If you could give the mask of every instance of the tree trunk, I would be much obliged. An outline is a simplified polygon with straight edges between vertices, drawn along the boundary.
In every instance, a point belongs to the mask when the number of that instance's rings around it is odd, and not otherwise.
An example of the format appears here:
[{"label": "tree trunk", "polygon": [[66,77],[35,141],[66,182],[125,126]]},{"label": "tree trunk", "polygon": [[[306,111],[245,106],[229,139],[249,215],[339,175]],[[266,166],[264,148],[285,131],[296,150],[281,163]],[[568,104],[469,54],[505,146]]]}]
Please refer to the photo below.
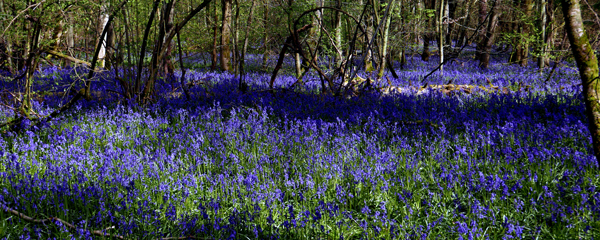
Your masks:
[{"label": "tree trunk", "polygon": [[22,31],[27,34],[21,39],[20,47],[19,45],[17,49],[18,53],[14,55],[17,57],[17,70],[20,70],[26,67],[27,56],[29,55],[30,51],[31,37],[32,39],[31,32],[31,23],[25,18],[23,18]]},{"label": "tree trunk", "polygon": [[[167,43],[171,42],[177,33],[179,33],[184,26],[200,11],[206,7],[210,2],[212,0],[205,0],[195,8],[173,27],[170,31],[165,33],[163,37],[162,33],[163,27],[159,25],[159,33],[158,40],[153,52],[150,69],[150,75],[145,85],[141,95],[141,103],[146,103],[154,92],[154,86],[158,69],[157,65],[160,60],[165,58],[166,50],[163,46]],[[174,2],[170,1],[168,5]],[[173,6],[171,5],[169,8]]]},{"label": "tree trunk", "polygon": [[[335,33],[336,55],[336,68],[341,66],[343,60],[342,43],[342,19],[340,11],[336,11],[335,14]],[[341,0],[337,0],[336,5],[337,9],[341,9],[342,5],[341,4]]]},{"label": "tree trunk", "polygon": [[444,10],[445,4],[444,5],[444,0],[440,0],[440,12],[438,25],[439,37],[438,45],[440,56],[439,60],[440,68],[440,76],[443,76],[443,72],[444,52],[444,33],[443,20],[445,12]]},{"label": "tree trunk", "polygon": [[453,45],[453,41],[451,40],[455,39],[456,35],[454,34],[455,30],[455,24],[449,20],[453,20],[457,17],[455,16],[456,10],[457,2],[456,0],[452,0],[452,1],[448,0],[447,2],[446,0],[446,15],[448,19],[448,22],[446,32],[446,43],[450,48],[450,52],[453,52],[454,47]]},{"label": "tree trunk", "polygon": [[240,81],[238,87],[239,91],[245,92],[247,89],[247,85],[244,80],[245,74],[244,68],[245,60],[245,55],[246,55],[249,42],[249,37],[250,27],[252,24],[254,9],[256,2],[256,0],[252,0],[252,5],[251,5],[247,23],[245,29],[244,42],[241,54],[240,64],[239,68],[240,72]]},{"label": "tree trunk", "polygon": [[541,0],[540,12],[541,24],[541,36],[540,51],[538,59],[538,66],[540,69],[544,69],[546,61],[545,62],[546,46],[546,41],[545,43],[546,37],[546,0]]},{"label": "tree trunk", "polygon": [[519,63],[522,67],[526,67],[528,64],[529,42],[530,27],[529,23],[531,20],[531,16],[534,4],[533,0],[525,0],[522,4],[524,15],[517,20],[520,21],[518,28],[519,32],[519,36],[517,37],[515,47],[510,60],[513,63]]},{"label": "tree trunk", "polygon": [[[545,42],[545,49],[546,51],[551,50],[554,48],[554,41],[556,32],[557,32],[555,27],[556,23],[555,19],[555,15],[554,0],[552,0],[547,2],[546,13],[547,17],[547,21],[546,21],[548,25],[547,28]],[[544,59],[545,61],[545,66],[549,66],[550,64],[550,58],[546,55]]]},{"label": "tree trunk", "polygon": [[221,49],[220,62],[222,71],[231,71],[231,53],[229,44],[231,37],[232,0],[222,0],[222,15],[221,38]]},{"label": "tree trunk", "polygon": [[[483,43],[484,43],[486,36],[486,28],[482,28],[479,30],[478,35],[478,43],[476,47],[476,51],[475,58],[481,62],[482,60],[482,54],[485,50],[483,49],[485,48]],[[488,12],[487,0],[479,0],[479,25],[484,26]]]},{"label": "tree trunk", "polygon": [[262,65],[261,67],[263,71],[267,71],[267,65],[270,53],[270,48],[268,47],[269,37],[269,33],[270,31],[268,26],[269,12],[269,8],[267,4],[265,4],[263,21],[264,31],[263,45],[264,49],[262,59]]},{"label": "tree trunk", "polygon": [[[73,13],[69,11],[67,14],[68,18],[68,24],[66,40],[67,42],[67,55],[73,56],[74,40],[74,35],[73,24],[74,26],[73,19]],[[65,60],[64,62],[66,66],[70,66],[71,61]]]},{"label": "tree trunk", "polygon": [[233,33],[233,39],[232,43],[233,49],[232,59],[232,63],[231,67],[235,77],[239,77],[239,64],[238,60],[240,51],[239,50],[239,19],[240,7],[239,2],[240,1],[236,0],[233,3],[232,8],[232,10],[234,5],[235,7],[235,14],[232,15],[232,21],[233,25],[232,29]]},{"label": "tree trunk", "polygon": [[[364,57],[364,63],[365,71],[370,72],[374,71],[373,70],[372,47],[368,46],[371,41],[371,40],[374,35],[374,29],[373,25],[375,21],[375,13],[371,13],[366,16],[366,21],[365,21],[367,25],[366,30],[366,35],[364,38],[364,49],[367,51],[362,52],[362,54],[366,54],[366,57]],[[367,5],[371,4],[374,0],[368,0]],[[361,4],[362,6],[362,2],[361,0]]]},{"label": "tree trunk", "polygon": [[145,29],[140,52],[140,58],[138,59],[138,63],[134,90],[137,94],[140,90],[141,86],[141,76],[142,72],[143,64],[146,54],[146,49],[148,37],[151,29],[152,23],[156,14],[160,0],[154,0],[152,9]]},{"label": "tree trunk", "polygon": [[217,61],[218,50],[217,52],[218,46],[218,31],[219,27],[218,22],[218,17],[217,6],[216,8],[217,3],[215,1],[213,4],[213,10],[214,16],[212,24],[213,24],[213,41],[211,55],[212,64],[211,65],[211,70],[213,71],[217,69]]},{"label": "tree trunk", "polygon": [[495,7],[491,10],[490,19],[486,28],[484,37],[478,45],[478,48],[481,44],[482,48],[482,52],[480,54],[480,68],[487,69],[489,65],[490,55],[491,49],[494,42],[495,37],[499,19],[502,12],[498,8],[501,4],[501,0],[496,0]]},{"label": "tree trunk", "polygon": [[383,22],[384,20],[384,29],[383,33],[382,40],[381,54],[382,58],[380,61],[379,71],[377,77],[380,78],[383,76],[387,61],[384,60],[388,58],[387,48],[388,48],[389,35],[389,31],[391,23],[392,14],[395,4],[395,0],[391,0],[388,4],[391,4],[387,14],[386,19],[382,19]]},{"label": "tree trunk", "polygon": [[585,105],[586,105],[586,113],[592,138],[592,143],[595,157],[600,168],[600,98],[598,97],[600,93],[600,86],[598,85],[599,77],[598,61],[595,55],[585,30],[581,14],[581,10],[579,0],[563,0],[562,5],[563,15],[565,19],[565,24],[572,51],[577,64],[582,82]]},{"label": "tree trunk", "polygon": [[[458,36],[458,42],[456,46],[458,47],[462,47],[468,43],[466,43],[467,37],[467,28],[465,27],[461,27]],[[471,17],[470,14],[470,8],[474,1],[472,0],[466,0],[468,1],[468,5],[467,3],[464,13],[465,18],[461,20],[461,25],[466,26],[468,25],[469,19]]]},{"label": "tree trunk", "polygon": [[173,1],[169,4],[172,6],[164,8],[162,16],[161,21],[164,26],[164,31],[165,39],[162,39],[164,46],[166,49],[165,57],[161,60],[161,64],[160,69],[168,75],[174,73],[174,65],[171,60],[171,56],[173,48],[173,42],[166,39],[166,33],[170,32],[174,26],[173,20],[175,12],[174,13],[175,8],[173,7],[176,1]]},{"label": "tree trunk", "polygon": [[38,46],[38,42],[40,37],[41,28],[41,24],[38,18],[31,17],[32,21],[34,24],[34,28],[33,33],[29,36],[31,36],[29,49],[30,49],[26,62],[26,68],[25,83],[23,87],[23,94],[21,106],[19,107],[19,111],[25,118],[29,118],[31,111],[32,113],[31,104],[31,90],[33,82],[33,77],[38,65],[39,55],[37,50]]},{"label": "tree trunk", "polygon": [[[434,21],[430,19],[431,18],[427,16],[427,11],[425,15],[426,19],[426,23],[427,27],[424,31],[426,32],[423,34],[423,48],[422,52],[421,57],[423,61],[428,61],[431,54],[429,50],[430,41],[432,40],[432,34],[427,32],[431,30],[432,29],[431,25],[432,25]],[[435,10],[435,0],[425,0],[425,10]]]},{"label": "tree trunk", "polygon": [[[314,61],[318,60],[317,57],[319,53],[318,50],[319,46],[319,37],[320,33],[323,23],[323,11],[319,10],[320,11],[315,11],[312,20],[312,24],[314,27],[310,29],[309,34],[309,38],[307,41],[309,48],[309,55],[313,57]],[[302,67],[299,54],[296,54],[297,57],[296,62],[297,76],[299,80],[304,74],[305,69]],[[315,7],[323,7],[323,0],[314,0]]]},{"label": "tree trunk", "polygon": [[133,43],[131,37],[132,39],[132,32],[129,13],[125,7],[122,11],[123,16],[125,23],[125,37],[127,52],[127,66],[131,65],[133,63],[132,50],[131,48]]},{"label": "tree trunk", "polygon": [[60,45],[60,40],[61,40],[64,29],[64,21],[61,19],[55,27],[53,31],[52,39],[51,40],[51,49],[55,51],[57,51]]},{"label": "tree trunk", "polygon": [[98,63],[99,67],[104,67],[105,65],[106,51],[106,36],[100,40],[100,36],[108,21],[109,16],[107,12],[108,12],[108,7],[106,3],[102,3],[104,4],[101,7],[101,13],[98,19],[97,30],[98,43],[99,42],[101,42],[100,49],[98,56]]}]

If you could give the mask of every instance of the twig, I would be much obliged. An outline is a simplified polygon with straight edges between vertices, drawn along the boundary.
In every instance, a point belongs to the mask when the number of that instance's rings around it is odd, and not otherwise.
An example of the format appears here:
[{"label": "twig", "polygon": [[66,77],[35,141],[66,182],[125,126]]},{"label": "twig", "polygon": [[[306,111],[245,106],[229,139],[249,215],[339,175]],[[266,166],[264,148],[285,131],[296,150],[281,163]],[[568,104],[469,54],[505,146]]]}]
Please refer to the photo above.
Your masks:
[{"label": "twig", "polygon": [[[600,18],[594,9],[590,5],[587,0],[584,0],[584,1],[591,11],[595,16],[596,20],[596,24],[600,27]],[[592,45],[597,42],[600,36],[598,34],[595,39],[592,43]]]},{"label": "twig", "polygon": [[[77,230],[77,227],[70,223],[66,221],[59,218],[53,217],[48,218],[44,219],[39,219],[33,218],[13,209],[8,207],[0,202],[0,207],[2,210],[28,222],[39,224],[44,224],[48,222],[51,222],[55,224],[59,222],[71,229]],[[88,231],[92,234],[105,237],[114,238],[125,240],[126,238],[122,236],[118,235],[112,235],[103,232],[112,229],[116,227],[112,226],[102,230],[96,230]],[[160,238],[156,238],[156,240],[176,240],[191,239],[214,240],[211,238],[200,238],[193,236],[185,236],[183,237],[174,237]]]},{"label": "twig", "polygon": [[[71,229],[76,229],[78,228],[68,222],[59,218],[53,217],[48,218],[44,219],[39,219],[33,218],[15,210],[6,206],[6,205],[0,203],[0,208],[1,206],[2,210],[20,218],[28,222],[40,224],[44,224],[45,223],[50,222],[54,223],[59,222]],[[102,232],[106,230],[94,230],[89,232],[92,233],[92,234],[102,236],[121,239],[125,239],[124,237],[117,235],[112,235],[104,233]],[[109,229],[111,228],[106,228]]]},{"label": "twig", "polygon": [[4,38],[6,32],[18,17],[22,14],[28,10],[32,8],[36,8],[37,7],[46,1],[47,0],[44,0],[38,3],[34,4],[33,4],[29,6],[25,9],[20,12],[12,19],[4,30],[1,37],[0,38]]},{"label": "twig", "polygon": [[425,120],[407,121],[399,121],[398,123],[406,125],[416,125],[427,124],[435,128],[439,128],[439,126],[437,124],[433,123],[429,120],[425,119]]}]

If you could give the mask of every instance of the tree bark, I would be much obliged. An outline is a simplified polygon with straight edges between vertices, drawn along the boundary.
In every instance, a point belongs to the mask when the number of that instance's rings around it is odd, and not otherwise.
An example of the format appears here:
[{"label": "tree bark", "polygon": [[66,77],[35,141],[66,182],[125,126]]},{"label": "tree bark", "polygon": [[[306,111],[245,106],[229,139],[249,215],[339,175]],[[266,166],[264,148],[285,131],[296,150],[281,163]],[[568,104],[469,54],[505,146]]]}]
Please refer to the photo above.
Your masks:
[{"label": "tree bark", "polygon": [[139,92],[141,87],[141,77],[143,64],[146,54],[146,49],[148,37],[149,36],[153,20],[156,14],[158,7],[159,4],[161,0],[154,0],[153,7],[152,9],[145,29],[140,52],[140,57],[138,60],[138,66],[136,74],[135,86],[134,91]]},{"label": "tree bark", "polygon": [[32,113],[31,98],[31,90],[33,82],[33,77],[38,65],[38,62],[40,54],[38,50],[39,41],[41,29],[41,24],[39,18],[31,17],[27,17],[34,25],[34,29],[31,37],[29,49],[30,49],[26,62],[26,71],[24,88],[23,93],[24,91],[22,102],[19,108],[19,112],[26,118],[30,118],[30,113]]},{"label": "tree bark", "polygon": [[540,55],[538,58],[538,66],[540,69],[544,69],[546,61],[545,62],[546,46],[546,41],[545,43],[546,37],[546,0],[541,0],[540,12],[541,24],[540,23],[541,31]]},{"label": "tree bark", "polygon": [[[556,29],[555,12],[554,0],[549,0],[551,1],[547,1],[546,13],[547,21],[546,21],[548,26],[547,27],[545,41],[545,49],[546,51],[554,49],[554,45],[555,35],[557,33]],[[546,56],[545,56],[544,60],[545,62],[544,66],[549,66],[550,64],[550,57]]]},{"label": "tree bark", "polygon": [[444,54],[444,32],[443,21],[444,15],[446,11],[444,11],[445,3],[444,5],[444,0],[440,0],[440,12],[438,25],[439,37],[438,45],[440,57],[439,59],[440,69],[440,76],[443,76],[443,72]]},{"label": "tree bark", "polygon": [[496,0],[495,8],[491,9],[490,19],[488,23],[487,27],[485,31],[485,34],[478,46],[482,46],[480,56],[479,54],[480,68],[487,69],[489,65],[490,55],[491,49],[494,42],[499,19],[501,12],[498,6],[502,6],[501,4],[501,0]]},{"label": "tree bark", "polygon": [[[205,0],[195,8],[189,13],[168,32],[164,34],[164,40],[159,42],[159,46],[155,46],[155,50],[152,57],[150,71],[150,75],[142,91],[141,97],[140,99],[142,103],[146,103],[146,102],[154,92],[154,86],[157,75],[158,68],[156,67],[158,62],[165,57],[166,52],[166,48],[163,47],[166,43],[171,42],[177,33],[179,33],[184,26],[200,11],[206,7],[210,2],[212,0]],[[158,39],[163,39],[163,37],[159,29],[159,35]]]},{"label": "tree bark", "polygon": [[529,22],[531,21],[531,17],[534,3],[533,0],[526,0],[522,3],[522,7],[524,15],[519,19],[520,22],[518,27],[519,31],[519,37],[517,37],[516,42],[513,53],[512,52],[510,62],[515,63],[519,63],[522,67],[526,67],[528,65],[529,41],[530,27]]},{"label": "tree bark", "polygon": [[250,27],[252,24],[254,9],[256,2],[256,0],[252,0],[252,5],[251,5],[247,23],[245,29],[244,42],[241,54],[240,64],[239,68],[240,74],[240,81],[238,85],[238,89],[244,93],[247,89],[247,85],[244,80],[245,74],[244,68],[245,60],[245,55],[246,55],[249,42],[249,37]]},{"label": "tree bark", "polygon": [[98,63],[99,67],[104,67],[105,63],[106,53],[106,35],[102,38],[100,38],[102,32],[108,22],[109,15],[107,14],[108,8],[106,3],[103,3],[101,7],[101,13],[98,19],[97,31],[98,35],[98,40],[96,41],[100,42],[100,48],[98,56]]},{"label": "tree bark", "polygon": [[[335,34],[336,54],[336,68],[341,66],[343,60],[342,43],[342,19],[340,11],[336,11],[335,14]],[[337,9],[341,9],[341,0],[337,0],[336,5]]]},{"label": "tree bark", "polygon": [[161,62],[160,68],[167,74],[174,74],[174,65],[171,60],[170,57],[172,53],[173,45],[172,40],[166,40],[166,34],[170,32],[174,26],[173,19],[175,14],[174,10],[175,0],[170,5],[170,7],[164,7],[162,16],[161,21],[164,26],[165,39],[162,39],[164,46],[166,49],[165,55]]},{"label": "tree bark", "polygon": [[230,42],[231,36],[232,0],[222,0],[222,15],[221,38],[221,49],[220,62],[222,71],[231,71],[231,52],[229,44]]},{"label": "tree bark", "polygon": [[422,61],[428,61],[431,54],[429,50],[430,41],[432,40],[432,34],[427,32],[429,29],[429,31],[433,28],[431,27],[430,27],[434,21],[431,20],[427,15],[427,10],[435,10],[435,0],[425,0],[425,7],[426,12],[425,14],[426,20],[426,24],[427,28],[423,31],[427,31],[423,34],[423,48],[421,56]]},{"label": "tree bark", "polygon": [[267,4],[265,4],[263,22],[264,31],[263,42],[263,48],[262,64],[261,68],[265,71],[267,70],[267,65],[270,53],[270,48],[268,47],[269,37],[269,29],[268,25],[269,13],[269,8]]},{"label": "tree bark", "polygon": [[457,17],[455,15],[456,11],[457,1],[455,0],[449,0],[447,1],[446,2],[446,8],[445,6],[446,11],[445,16],[446,16],[448,20],[446,21],[448,22],[446,32],[446,43],[450,48],[450,52],[452,52],[454,47],[453,46],[453,40],[455,36],[454,31],[455,33],[455,24],[449,20],[453,20]]},{"label": "tree bark", "polygon": [[387,14],[386,19],[381,19],[383,20],[385,24],[382,38],[382,42],[381,53],[382,59],[380,59],[380,65],[378,75],[377,74],[378,79],[382,77],[388,61],[385,61],[385,59],[388,59],[388,50],[387,52],[389,37],[389,31],[391,24],[392,13],[395,5],[395,0],[392,0],[387,4],[391,4],[391,6],[389,9],[390,14]]},{"label": "tree bark", "polygon": [[218,22],[218,17],[217,6],[216,8],[217,3],[215,1],[213,4],[213,11],[214,15],[213,22],[213,41],[211,55],[212,64],[211,65],[211,70],[214,70],[213,71],[217,69],[217,65],[218,59],[217,61],[218,50],[217,52],[218,46],[218,31],[219,27]]},{"label": "tree bark", "polygon": [[[600,80],[599,76],[598,61],[584,28],[579,0],[563,0],[562,5],[563,14],[567,33],[570,43],[572,52],[576,61],[582,81],[584,99],[586,107],[586,115],[588,119],[589,129],[591,133],[594,153],[596,160],[600,163],[600,100],[599,96],[600,92],[600,87],[598,83]],[[600,164],[598,165],[600,170]]]},{"label": "tree bark", "polygon": [[[459,31],[458,38],[458,42],[456,46],[460,48],[467,44],[466,42],[467,38],[467,28],[465,27],[461,27]],[[468,1],[468,2],[464,10],[464,14],[465,18],[463,19],[462,19],[461,23],[463,26],[467,26],[469,21],[470,15],[470,8],[474,1],[475,0],[465,0]]]},{"label": "tree bark", "polygon": [[[478,43],[476,47],[476,51],[475,58],[481,62],[482,60],[482,54],[484,51],[484,44],[482,44],[485,40],[486,34],[486,30],[485,28],[481,28],[478,33]],[[487,0],[479,0],[479,24],[483,26],[484,26],[484,22],[488,13],[488,11]]]},{"label": "tree bark", "polygon": [[[66,40],[67,42],[67,54],[72,55],[73,53],[73,49],[75,45],[74,42],[74,33],[73,24],[74,26],[73,19],[73,14],[70,10],[67,14],[68,18],[68,24]],[[66,60],[64,62],[66,66],[70,66],[70,62],[72,61]]]}]

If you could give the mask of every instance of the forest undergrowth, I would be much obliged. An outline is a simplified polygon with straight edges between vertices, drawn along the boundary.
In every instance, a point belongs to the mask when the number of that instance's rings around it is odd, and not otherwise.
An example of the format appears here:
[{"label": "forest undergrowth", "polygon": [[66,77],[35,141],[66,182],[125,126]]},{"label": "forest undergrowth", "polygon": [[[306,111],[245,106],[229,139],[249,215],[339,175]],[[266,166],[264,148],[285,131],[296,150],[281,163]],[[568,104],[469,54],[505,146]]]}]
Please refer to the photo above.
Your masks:
[{"label": "forest undergrowth", "polygon": [[[250,72],[246,77],[250,89],[246,92],[237,91],[238,79],[231,74],[201,71],[188,72],[186,78],[191,84],[191,100],[176,94],[179,84],[167,79],[158,85],[154,103],[144,106],[123,99],[113,72],[101,73],[94,83],[96,98],[90,101],[83,100],[71,110],[48,122],[31,127],[25,120],[18,131],[3,130],[0,140],[0,239],[101,239],[103,235],[129,239],[380,239],[600,239],[600,179],[592,149],[577,70],[567,65],[560,67],[547,82],[548,71],[496,64],[488,70],[479,70],[474,62],[449,62],[443,76],[430,77],[429,84],[468,84],[480,86],[494,85],[509,91],[446,94],[438,91],[385,94],[373,91],[347,98],[317,94],[320,83],[316,76],[307,75],[302,86],[293,90],[281,90],[297,80],[292,76],[280,76],[277,80],[278,91],[267,91],[269,74]],[[76,80],[76,69],[47,68],[36,74],[36,91],[42,96],[32,105],[37,114],[45,115],[66,99],[62,95]],[[422,86],[419,80],[429,65],[410,59],[404,71],[398,71],[399,79],[389,79],[396,86]],[[10,108],[0,105],[0,119],[3,123],[16,115]],[[14,89],[14,83],[3,81],[2,89]],[[3,95],[3,101],[9,104],[13,98]]]}]

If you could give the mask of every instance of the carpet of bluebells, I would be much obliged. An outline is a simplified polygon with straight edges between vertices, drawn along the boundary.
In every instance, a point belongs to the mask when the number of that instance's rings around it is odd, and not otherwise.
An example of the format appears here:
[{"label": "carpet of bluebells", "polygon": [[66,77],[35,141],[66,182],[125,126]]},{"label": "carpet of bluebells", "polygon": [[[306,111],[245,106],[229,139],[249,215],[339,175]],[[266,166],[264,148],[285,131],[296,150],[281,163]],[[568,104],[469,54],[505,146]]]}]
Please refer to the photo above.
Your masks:
[{"label": "carpet of bluebells", "polygon": [[[113,72],[98,75],[93,86],[99,97],[91,101],[82,101],[56,119],[32,127],[26,120],[18,132],[6,131],[0,134],[0,206],[4,210],[10,208],[37,219],[56,217],[75,225],[75,230],[58,223],[32,224],[4,211],[0,211],[0,239],[98,239],[90,231],[97,230],[131,239],[150,239],[188,236],[209,239],[600,239],[600,172],[593,156],[577,71],[568,65],[559,68],[549,81],[545,81],[550,71],[495,64],[488,70],[481,70],[472,62],[449,62],[442,77],[435,73],[428,81],[432,85],[445,83],[486,85],[488,79],[495,85],[511,89],[511,93],[444,94],[434,91],[423,94],[412,92],[384,95],[373,92],[350,98],[314,94],[320,85],[317,77],[307,76],[301,89],[266,92],[269,73],[251,72],[246,75],[250,88],[245,94],[236,90],[238,80],[233,75],[198,70],[187,72],[187,82],[202,82],[189,89],[193,98],[172,97],[179,84],[167,79],[158,85],[154,103],[144,106],[122,99]],[[81,85],[77,68],[46,68],[37,73],[35,90],[63,92],[72,83]],[[403,71],[396,65],[400,79],[389,79],[397,86],[420,85],[418,79],[436,66],[416,59],[409,59]],[[35,111],[41,115],[49,113],[66,100],[62,96],[49,94],[43,101],[34,101]],[[279,76],[277,88],[286,87],[295,81],[294,76]],[[0,120],[5,121],[15,117],[11,109],[0,106]],[[1,81],[1,89],[14,89],[15,83]],[[532,86],[530,91],[516,91],[519,84]]]}]

